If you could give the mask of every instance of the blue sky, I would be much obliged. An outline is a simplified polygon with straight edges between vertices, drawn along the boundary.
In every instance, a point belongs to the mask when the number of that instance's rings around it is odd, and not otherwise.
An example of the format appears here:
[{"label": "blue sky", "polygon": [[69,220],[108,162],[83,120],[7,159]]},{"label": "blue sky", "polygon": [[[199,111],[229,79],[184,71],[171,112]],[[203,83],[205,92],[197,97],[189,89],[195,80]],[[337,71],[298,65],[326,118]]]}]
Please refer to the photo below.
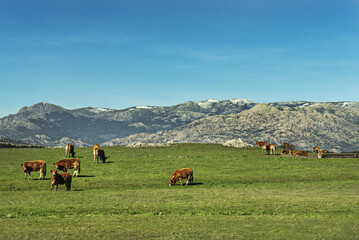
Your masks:
[{"label": "blue sky", "polygon": [[177,1],[159,0],[143,1],[106,0],[102,1],[86,0],[0,0],[0,78],[2,89],[0,96],[0,117],[16,112],[22,107],[41,102],[52,103],[71,109],[89,106],[121,109],[139,105],[167,106],[190,101],[198,101],[211,98],[221,100],[235,98],[244,98],[259,102],[268,102],[292,100],[325,101],[359,101],[359,0],[328,1],[310,0],[291,1],[285,0],[187,0]]}]

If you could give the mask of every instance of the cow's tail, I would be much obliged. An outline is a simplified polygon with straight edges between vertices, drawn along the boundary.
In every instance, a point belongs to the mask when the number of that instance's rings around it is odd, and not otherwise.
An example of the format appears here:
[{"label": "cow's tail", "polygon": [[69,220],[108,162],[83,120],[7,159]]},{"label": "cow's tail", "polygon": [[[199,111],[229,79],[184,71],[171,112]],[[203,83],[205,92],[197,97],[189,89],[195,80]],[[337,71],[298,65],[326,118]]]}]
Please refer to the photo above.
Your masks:
[{"label": "cow's tail", "polygon": [[43,174],[43,179],[45,179],[46,175],[46,163],[45,161],[42,172]]},{"label": "cow's tail", "polygon": [[80,168],[81,164],[79,160],[78,173],[79,175],[80,172]]},{"label": "cow's tail", "polygon": [[190,177],[190,182],[193,183],[193,170]]}]

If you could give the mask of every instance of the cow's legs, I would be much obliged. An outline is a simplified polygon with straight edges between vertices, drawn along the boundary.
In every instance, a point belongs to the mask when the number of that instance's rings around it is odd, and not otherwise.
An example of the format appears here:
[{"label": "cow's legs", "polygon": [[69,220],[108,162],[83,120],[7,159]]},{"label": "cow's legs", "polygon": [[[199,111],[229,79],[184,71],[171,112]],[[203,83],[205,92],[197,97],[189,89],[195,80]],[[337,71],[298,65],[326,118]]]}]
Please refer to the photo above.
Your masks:
[{"label": "cow's legs", "polygon": [[179,178],[181,186],[182,186],[182,178]]},{"label": "cow's legs", "polygon": [[186,184],[187,186],[190,180],[190,174],[187,178]]}]

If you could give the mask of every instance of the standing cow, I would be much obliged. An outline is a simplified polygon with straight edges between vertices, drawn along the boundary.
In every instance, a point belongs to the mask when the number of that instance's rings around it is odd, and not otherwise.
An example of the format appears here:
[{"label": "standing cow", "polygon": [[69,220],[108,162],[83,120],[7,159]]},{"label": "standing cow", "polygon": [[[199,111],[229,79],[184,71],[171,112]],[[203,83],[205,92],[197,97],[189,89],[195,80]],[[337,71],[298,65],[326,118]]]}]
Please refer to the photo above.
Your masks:
[{"label": "standing cow", "polygon": [[21,164],[23,170],[25,174],[25,180],[27,176],[28,173],[29,177],[29,180],[31,180],[31,172],[34,171],[40,171],[40,176],[39,178],[40,180],[42,176],[44,180],[45,179],[46,173],[46,162],[42,160],[38,160],[36,161],[26,161]]},{"label": "standing cow", "polygon": [[262,146],[262,152],[266,154],[270,154],[275,155],[275,151],[276,149],[275,144],[266,144]]},{"label": "standing cow", "polygon": [[96,149],[101,147],[100,146],[99,144],[94,144],[92,150],[93,157],[94,159],[94,164],[96,161],[97,157],[97,153]]},{"label": "standing cow", "polygon": [[100,148],[96,148],[93,150],[94,154],[94,163],[98,163],[100,162],[105,163],[106,159],[110,157],[106,157],[105,154],[105,153],[104,149]]},{"label": "standing cow", "polygon": [[71,157],[73,158],[75,156],[74,147],[72,144],[66,144],[65,149],[66,158],[67,157]]},{"label": "standing cow", "polygon": [[67,173],[58,173],[57,170],[53,170],[49,171],[52,172],[51,185],[51,191],[53,190],[54,184],[55,186],[55,190],[57,191],[59,183],[60,185],[64,184],[66,185],[67,191],[69,191],[71,190],[71,186],[72,178],[71,174],[66,172]]},{"label": "standing cow", "polygon": [[192,183],[193,181],[193,170],[190,168],[182,168],[184,169],[179,169],[175,170],[170,179],[169,180],[169,186],[175,185],[175,183],[179,180],[182,186],[182,179],[186,179],[187,177],[186,185],[188,185],[188,183]]},{"label": "standing cow", "polygon": [[56,166],[56,169],[61,170],[64,172],[67,172],[67,169],[71,169],[74,168],[74,171],[73,176],[75,176],[77,177],[80,172],[80,159],[78,158],[74,158],[76,159],[64,159],[59,161],[53,164]]}]

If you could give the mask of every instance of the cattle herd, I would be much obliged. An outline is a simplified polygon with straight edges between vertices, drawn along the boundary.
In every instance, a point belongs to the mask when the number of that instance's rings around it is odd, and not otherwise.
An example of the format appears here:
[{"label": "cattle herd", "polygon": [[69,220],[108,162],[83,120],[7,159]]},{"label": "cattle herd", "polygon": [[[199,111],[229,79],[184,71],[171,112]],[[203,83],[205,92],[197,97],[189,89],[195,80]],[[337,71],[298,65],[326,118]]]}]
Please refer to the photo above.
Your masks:
[{"label": "cattle herd", "polygon": [[[281,147],[282,149],[281,154],[288,154],[296,156],[308,156],[308,152],[299,150],[293,151],[289,148],[291,148],[294,146],[293,145],[286,142],[284,142]],[[275,148],[276,150],[275,144],[269,144],[265,141],[257,141],[256,143],[257,147],[261,147],[264,154],[271,154],[275,155]],[[318,158],[321,158],[323,154],[327,152],[327,150],[321,150],[320,151],[319,146],[317,146],[313,148],[313,152],[318,153]]]},{"label": "cattle herd", "polygon": [[[59,185],[65,185],[68,191],[71,190],[72,176],[77,177],[80,172],[80,158],[75,158],[74,146],[71,144],[66,144],[65,149],[65,153],[66,157],[72,157],[68,159],[63,159],[55,163],[55,169],[51,170],[52,175],[51,182],[51,189],[52,191],[55,185],[55,190],[57,190]],[[21,164],[23,170],[25,174],[25,180],[28,177],[31,181],[31,172],[36,171],[40,171],[40,175],[39,179],[45,179],[46,173],[46,162],[42,160],[37,160],[35,161],[26,161]],[[187,178],[186,185],[193,182],[193,170],[190,168],[176,169],[169,180],[169,186],[174,186],[178,180],[182,186],[182,180]],[[104,163],[109,156],[105,157],[105,151],[101,148],[99,144],[95,144],[92,149],[94,163]],[[292,151],[294,145],[287,143],[283,143],[281,147],[282,149],[281,154],[288,154],[298,156],[308,156],[308,151]],[[276,148],[275,144],[269,144],[265,141],[257,141],[256,145],[262,149],[262,153],[266,154],[275,155]],[[325,150],[320,150],[319,146],[313,147],[313,152],[318,153],[318,157],[321,158],[323,153],[328,152]],[[67,173],[67,169],[74,169],[73,175]],[[62,173],[58,172],[60,169]]]},{"label": "cattle herd", "polygon": [[[51,182],[51,192],[55,186],[56,192],[59,185],[65,185],[68,191],[72,190],[71,189],[72,177],[77,177],[80,172],[80,158],[75,158],[74,146],[71,144],[66,144],[65,149],[65,157],[73,157],[69,159],[63,159],[55,163],[55,169],[49,171],[52,173]],[[26,179],[28,174],[29,180],[31,180],[31,172],[36,171],[40,171],[40,175],[39,179],[45,179],[46,173],[46,162],[42,160],[38,160],[34,161],[26,161],[21,164]],[[178,180],[182,186],[182,179],[187,179],[186,185],[193,182],[193,171],[191,168],[177,169],[172,175],[169,181],[169,186],[175,185]],[[109,156],[105,157],[105,151],[101,148],[99,144],[95,144],[92,149],[93,158],[95,163],[104,163]],[[67,172],[67,169],[74,169],[73,175]],[[58,170],[64,171],[61,174]]]}]

